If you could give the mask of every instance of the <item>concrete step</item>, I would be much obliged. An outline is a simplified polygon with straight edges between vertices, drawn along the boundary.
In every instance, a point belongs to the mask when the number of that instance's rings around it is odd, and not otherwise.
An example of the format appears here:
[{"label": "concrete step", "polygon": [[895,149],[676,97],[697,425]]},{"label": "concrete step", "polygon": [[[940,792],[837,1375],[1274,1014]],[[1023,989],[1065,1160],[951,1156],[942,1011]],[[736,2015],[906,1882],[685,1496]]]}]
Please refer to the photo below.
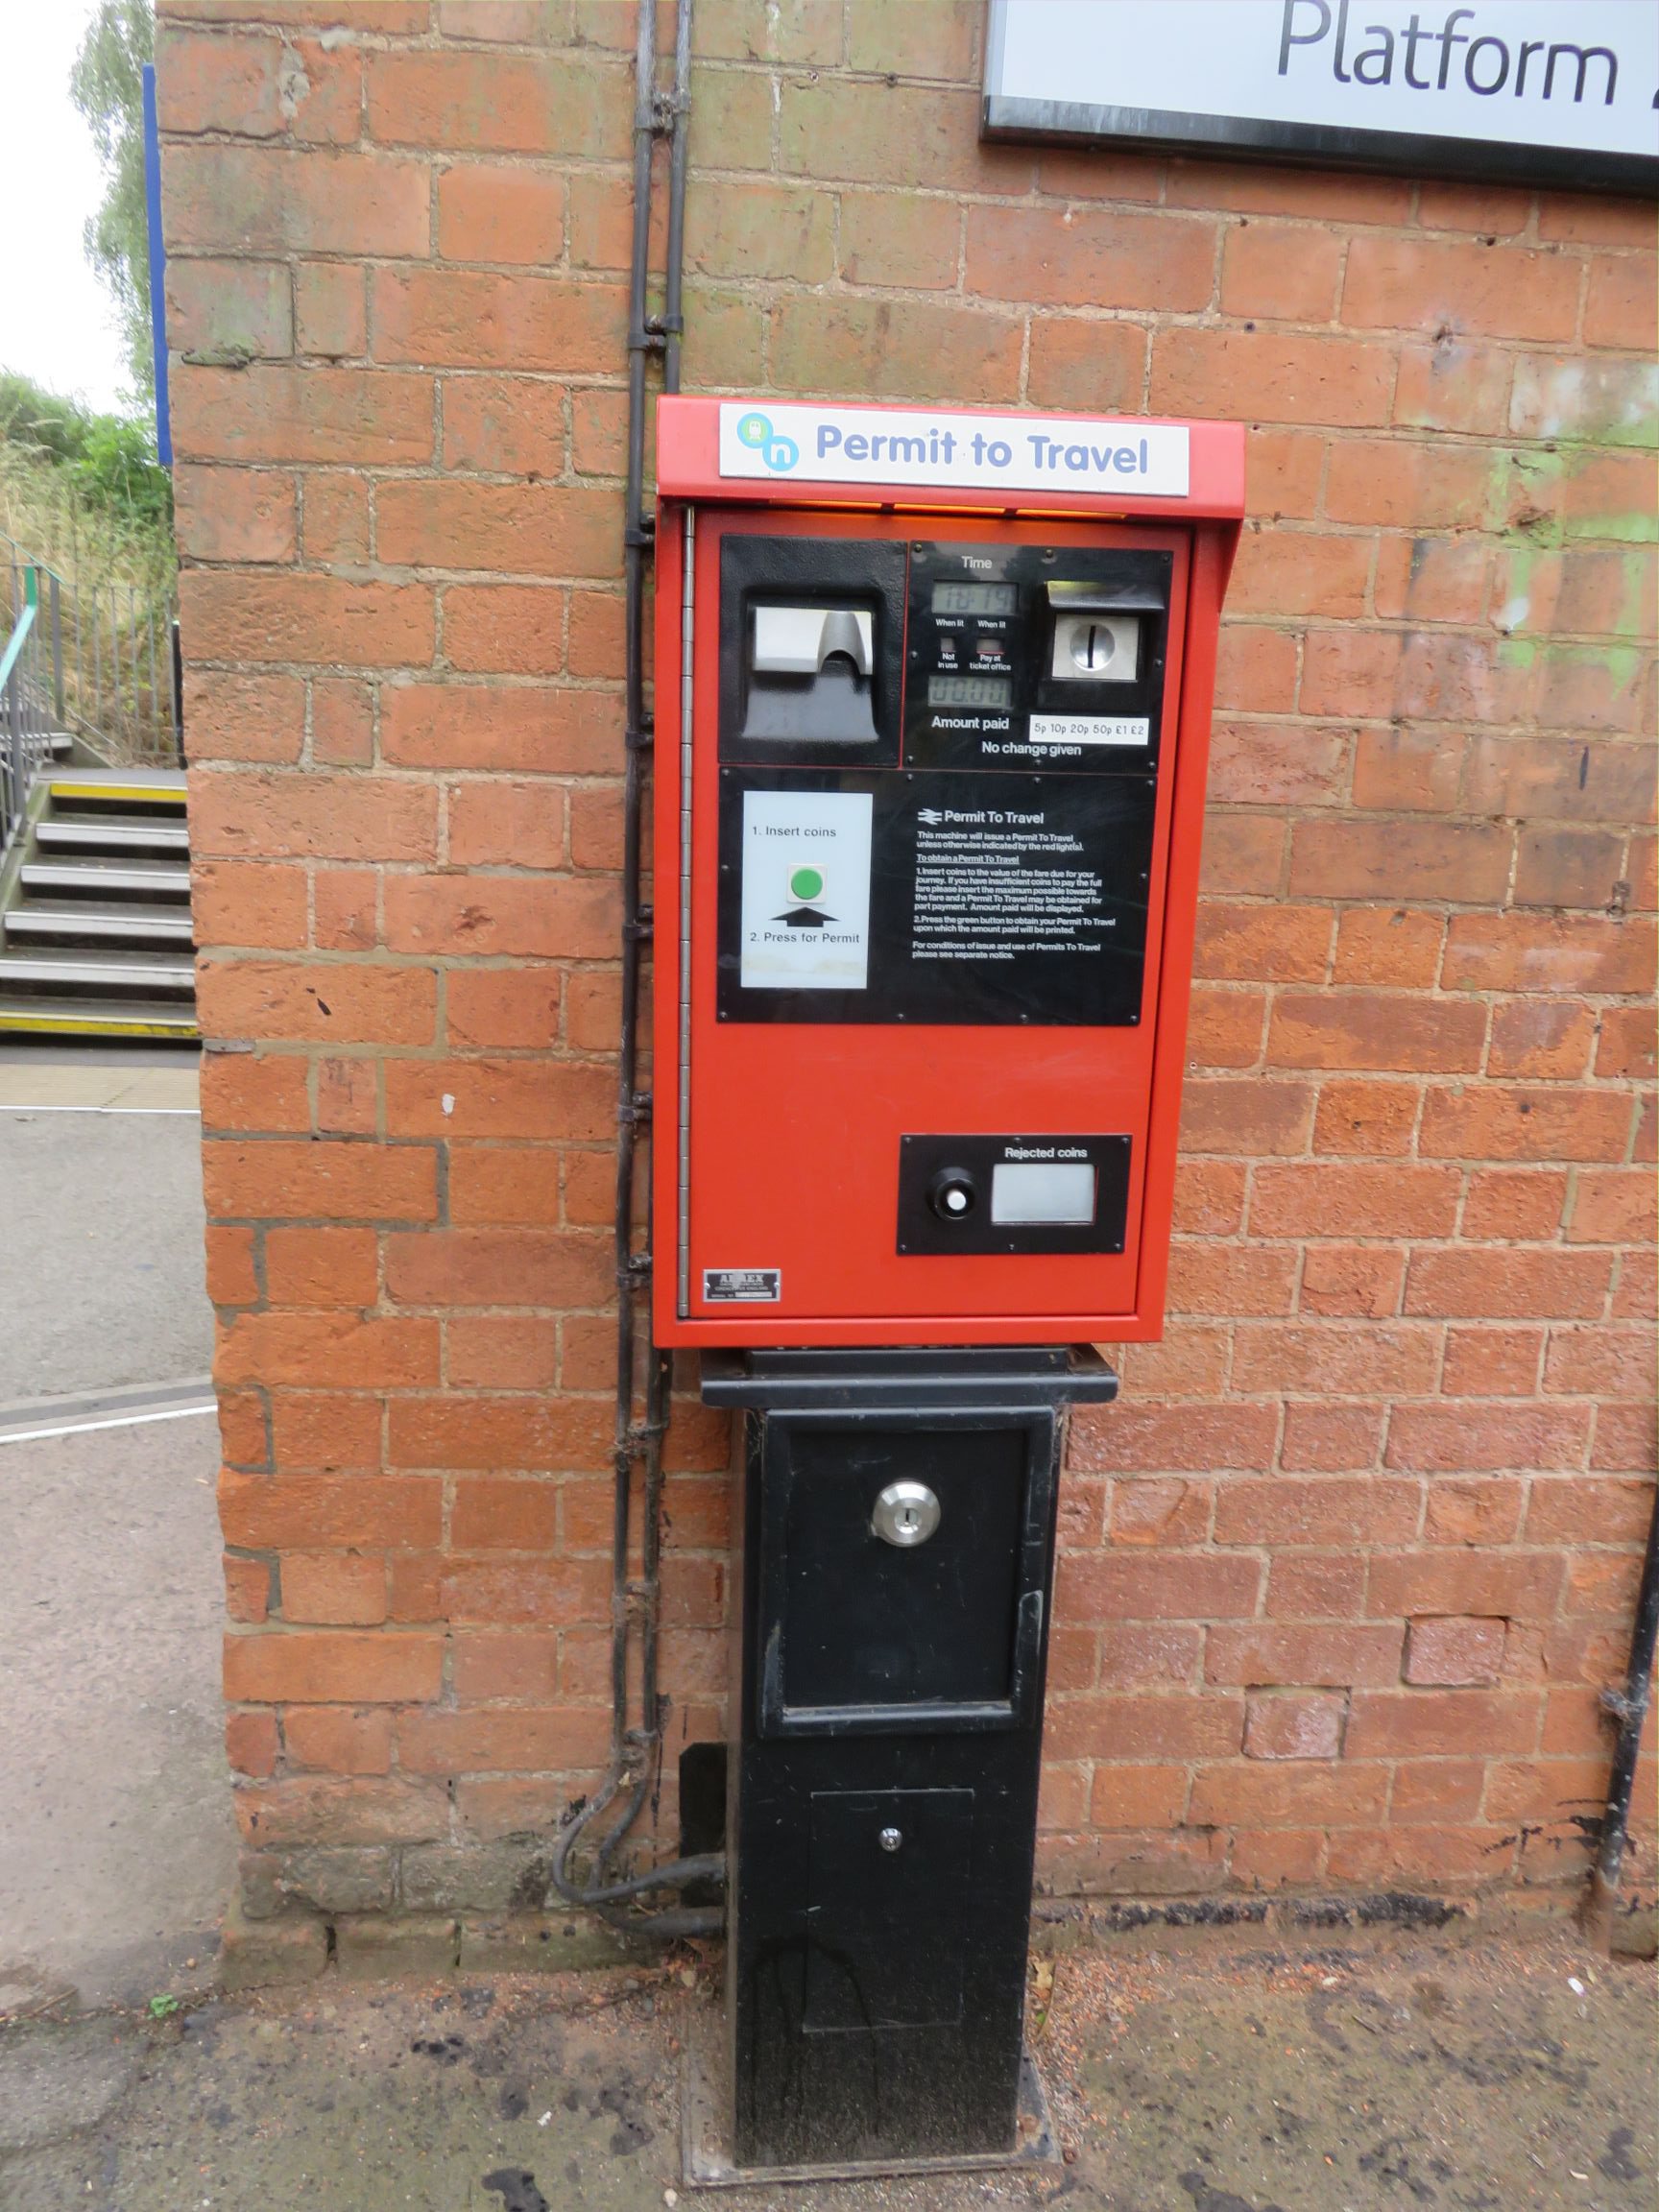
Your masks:
[{"label": "concrete step", "polygon": [[126,817],[100,819],[45,816],[36,825],[36,849],[54,852],[163,852],[187,854],[189,848],[188,830],[183,821],[159,817],[150,820]]},{"label": "concrete step", "polygon": [[[67,760],[71,756],[75,740],[71,733],[59,730],[29,733],[30,741],[42,748],[44,757],[56,761]],[[0,752],[4,752],[10,745],[10,732],[0,728]]]},{"label": "concrete step", "polygon": [[161,900],[189,900],[190,882],[189,870],[138,860],[123,864],[67,860],[59,863],[26,862],[20,870],[20,886],[27,894],[104,898],[117,894],[131,894]]},{"label": "concrete step", "polygon": [[192,944],[192,923],[189,911],[176,906],[69,901],[35,902],[12,909],[3,920],[6,937],[24,943],[162,943],[187,948]]},{"label": "concrete step", "polygon": [[0,953],[0,996],[11,997],[33,991],[103,994],[142,990],[153,994],[194,993],[194,961],[153,953],[110,952],[96,956],[65,952]]},{"label": "concrete step", "polygon": [[57,1000],[44,997],[9,996],[0,991],[0,1034],[84,1036],[138,1036],[191,1040],[198,1035],[194,1007],[189,1002],[131,999],[104,1001],[94,998]]},{"label": "concrete step", "polygon": [[0,1036],[197,1040],[184,777],[166,770],[74,768],[50,766],[35,786],[41,799],[15,873],[8,872],[9,909],[0,918]]}]

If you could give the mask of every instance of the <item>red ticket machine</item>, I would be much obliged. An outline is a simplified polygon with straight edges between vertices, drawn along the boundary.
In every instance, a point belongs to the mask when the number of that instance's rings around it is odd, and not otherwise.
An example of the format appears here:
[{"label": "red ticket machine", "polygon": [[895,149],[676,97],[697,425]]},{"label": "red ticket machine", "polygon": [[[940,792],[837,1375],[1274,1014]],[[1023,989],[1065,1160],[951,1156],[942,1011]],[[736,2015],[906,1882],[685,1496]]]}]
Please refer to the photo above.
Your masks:
[{"label": "red ticket machine", "polygon": [[787,2179],[947,2159],[1019,2163],[1053,2147],[1022,2031],[1054,1538],[1066,1406],[1113,1398],[1118,1382],[1093,1345],[1161,1332],[1218,613],[1242,513],[1243,436],[1238,427],[670,397],[659,409],[653,1293],[658,1342],[701,1347],[704,1398],[747,1410],[739,1634],[727,1794],[728,2054],[685,2109],[730,2108],[730,2135],[687,2177]]},{"label": "red ticket machine", "polygon": [[656,1331],[662,1344],[825,1345],[1128,1340],[1161,1334],[1218,615],[1243,507],[1242,427],[672,397],[660,402],[656,736]]}]

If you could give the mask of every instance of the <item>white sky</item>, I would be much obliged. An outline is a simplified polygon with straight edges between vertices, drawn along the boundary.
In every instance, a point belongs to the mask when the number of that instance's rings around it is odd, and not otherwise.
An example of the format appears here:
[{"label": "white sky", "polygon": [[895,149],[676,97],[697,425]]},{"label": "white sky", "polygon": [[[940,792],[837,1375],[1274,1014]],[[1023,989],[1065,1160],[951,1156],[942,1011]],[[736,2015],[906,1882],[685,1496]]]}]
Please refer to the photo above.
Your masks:
[{"label": "white sky", "polygon": [[128,380],[109,298],[84,257],[82,228],[101,202],[104,178],[89,131],[69,98],[68,78],[94,0],[0,0],[0,111],[3,115],[7,201],[4,281],[0,286],[0,366],[26,373],[59,394],[79,397],[99,410],[117,406]]}]

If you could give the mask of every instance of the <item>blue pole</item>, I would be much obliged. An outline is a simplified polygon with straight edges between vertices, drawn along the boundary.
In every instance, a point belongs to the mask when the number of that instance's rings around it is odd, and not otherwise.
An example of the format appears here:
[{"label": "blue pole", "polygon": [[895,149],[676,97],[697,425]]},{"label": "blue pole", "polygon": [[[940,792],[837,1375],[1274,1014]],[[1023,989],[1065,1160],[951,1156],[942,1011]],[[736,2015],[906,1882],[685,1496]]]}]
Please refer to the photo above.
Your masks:
[{"label": "blue pole", "polygon": [[165,276],[166,260],[161,223],[160,170],[155,67],[147,63],[142,70],[143,130],[150,302],[155,377],[156,424],[157,456],[162,466],[170,469],[174,460],[171,442],[165,301]]}]

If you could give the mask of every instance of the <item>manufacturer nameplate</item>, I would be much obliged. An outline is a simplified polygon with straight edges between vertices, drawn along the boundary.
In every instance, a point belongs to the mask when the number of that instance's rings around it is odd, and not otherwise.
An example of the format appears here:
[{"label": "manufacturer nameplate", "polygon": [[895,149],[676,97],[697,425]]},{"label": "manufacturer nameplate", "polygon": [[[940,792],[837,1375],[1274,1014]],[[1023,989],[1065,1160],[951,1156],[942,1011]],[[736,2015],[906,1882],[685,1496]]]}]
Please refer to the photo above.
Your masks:
[{"label": "manufacturer nameplate", "polygon": [[781,1270],[776,1268],[728,1268],[703,1269],[703,1298],[706,1303],[781,1303]]}]

